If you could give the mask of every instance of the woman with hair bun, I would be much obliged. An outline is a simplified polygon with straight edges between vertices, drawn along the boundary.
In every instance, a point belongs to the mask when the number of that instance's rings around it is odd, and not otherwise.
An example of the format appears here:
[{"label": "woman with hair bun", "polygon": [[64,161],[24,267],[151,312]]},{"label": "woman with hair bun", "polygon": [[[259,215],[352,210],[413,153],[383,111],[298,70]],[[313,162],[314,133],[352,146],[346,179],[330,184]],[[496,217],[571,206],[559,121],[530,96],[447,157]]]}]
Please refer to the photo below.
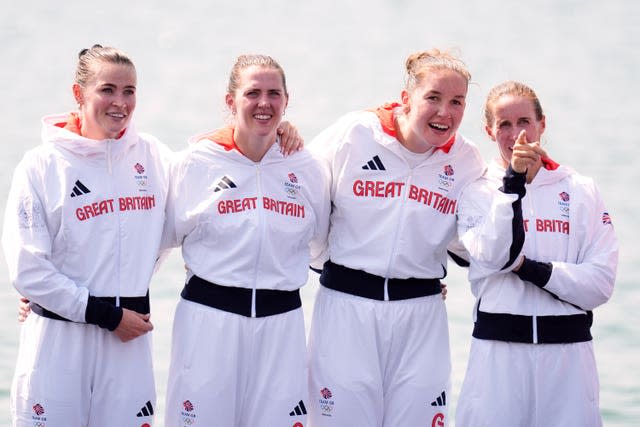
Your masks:
[{"label": "woman with hair bun", "polygon": [[78,111],[43,117],[42,145],[27,152],[15,171],[6,210],[2,241],[12,283],[21,295],[31,301],[32,314],[25,321],[21,331],[19,355],[11,392],[11,414],[14,426],[45,425],[49,427],[151,425],[155,406],[155,394],[152,364],[148,286],[156,261],[161,238],[168,181],[165,167],[170,151],[153,137],[136,131],[132,123],[136,102],[136,70],[128,56],[118,49],[96,45],[80,52],[73,89]]},{"label": "woman with hair bun", "polygon": [[[485,166],[476,147],[457,132],[464,112],[470,75],[462,61],[449,53],[435,49],[410,55],[406,62],[407,81],[399,102],[348,114],[318,136],[309,146],[322,160],[331,179],[332,209],[328,239],[314,241],[314,267],[322,270],[309,341],[311,420],[314,426],[378,426],[392,427],[421,425],[442,426],[448,423],[448,413],[451,367],[446,309],[441,294],[441,281],[446,275],[447,246],[455,241],[459,217],[468,215],[459,208],[464,198],[474,199],[474,192],[464,190],[482,176]],[[478,257],[486,271],[497,271],[515,263],[521,245],[522,227],[519,199],[524,193],[524,171],[538,153],[525,147],[507,170],[503,191],[493,195],[491,210],[474,224],[462,230],[461,242],[472,257]]]}]

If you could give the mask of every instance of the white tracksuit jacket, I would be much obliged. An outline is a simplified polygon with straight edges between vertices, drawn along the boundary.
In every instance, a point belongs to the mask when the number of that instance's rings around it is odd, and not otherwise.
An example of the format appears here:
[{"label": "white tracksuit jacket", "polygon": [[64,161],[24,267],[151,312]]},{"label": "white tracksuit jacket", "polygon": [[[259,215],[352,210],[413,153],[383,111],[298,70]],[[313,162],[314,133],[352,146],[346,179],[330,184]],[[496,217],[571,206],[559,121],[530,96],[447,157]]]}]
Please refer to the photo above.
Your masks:
[{"label": "white tracksuit jacket", "polygon": [[219,285],[255,289],[296,290],[307,282],[309,259],[309,239],[327,234],[329,211],[328,189],[319,164],[306,150],[285,158],[279,151],[278,144],[274,144],[259,163],[253,162],[232,147],[232,129],[228,127],[207,135],[199,135],[190,140],[191,146],[173,168],[164,247],[182,246],[182,254],[190,276],[194,274],[205,280]]},{"label": "white tracksuit jacket", "polygon": [[[348,114],[319,135],[312,143],[311,149],[326,161],[325,165],[331,178],[331,197],[332,203],[331,226],[327,241],[315,241],[313,245],[315,257],[311,266],[320,269],[329,256],[334,263],[388,278],[442,278],[446,277],[447,247],[456,236],[457,217],[463,190],[482,175],[485,165],[475,145],[459,135],[445,149],[438,149],[425,161],[413,169],[406,163],[397,140],[387,125],[391,117],[392,104],[387,104],[376,111],[362,111]],[[510,226],[513,213],[512,204],[518,197],[500,193],[495,200],[496,209],[500,209],[491,222],[483,225],[482,232],[491,232],[491,247],[484,245],[483,249],[490,252],[473,251],[487,261],[483,265],[491,271],[497,271],[508,263],[512,238],[511,229],[504,231],[504,224]],[[479,228],[470,232],[468,239],[472,241],[471,235],[481,233]],[[461,249],[456,245],[455,253]]]},{"label": "white tracksuit jacket", "polygon": [[[535,343],[551,343],[590,341],[591,310],[607,301],[612,293],[616,275],[618,244],[611,221],[598,191],[592,179],[580,175],[569,168],[547,160],[530,185],[526,185],[526,195],[522,201],[522,206],[526,238],[523,251],[526,260],[518,273],[504,272],[496,274],[489,274],[472,261],[469,274],[473,292],[477,299],[474,336],[478,338]],[[490,166],[488,175],[493,181],[494,188],[498,186],[498,180],[504,173],[504,169],[496,161]],[[566,323],[565,327],[559,327],[558,321]]]},{"label": "white tracksuit jacket", "polygon": [[15,171],[5,215],[2,242],[12,282],[20,294],[43,307],[71,321],[95,323],[113,330],[121,318],[114,314],[115,307],[96,307],[93,300],[88,306],[89,296],[134,297],[146,295],[158,254],[164,217],[164,209],[168,184],[166,165],[170,151],[151,136],[136,133],[131,124],[119,140],[92,141],[64,128],[69,114],[44,117],[42,135],[43,145],[27,152]]}]

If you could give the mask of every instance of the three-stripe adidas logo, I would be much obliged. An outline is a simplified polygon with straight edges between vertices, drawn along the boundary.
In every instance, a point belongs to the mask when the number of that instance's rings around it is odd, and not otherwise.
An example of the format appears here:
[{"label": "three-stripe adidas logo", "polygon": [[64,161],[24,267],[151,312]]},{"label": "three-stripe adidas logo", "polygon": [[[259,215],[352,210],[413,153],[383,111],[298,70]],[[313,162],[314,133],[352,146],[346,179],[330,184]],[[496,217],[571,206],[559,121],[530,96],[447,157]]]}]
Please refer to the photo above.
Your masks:
[{"label": "three-stripe adidas logo", "polygon": [[378,155],[375,155],[372,159],[367,162],[363,167],[362,165],[362,169],[367,170],[386,170],[386,169]]},{"label": "three-stripe adidas logo", "polygon": [[70,195],[70,197],[74,197],[90,193],[90,190],[78,180],[77,180]]},{"label": "three-stripe adidas logo", "polygon": [[295,416],[304,415],[308,414],[305,406],[302,400],[300,400],[298,404],[294,409],[294,410],[289,413],[290,416]]},{"label": "three-stripe adidas logo", "polygon": [[437,397],[431,404],[431,406],[446,406],[446,398],[445,391],[443,391],[440,396]]},{"label": "three-stripe adidas logo", "polygon": [[150,401],[146,401],[148,402],[141,408],[140,412],[137,413],[137,417],[145,417],[150,416],[154,414],[154,411],[152,405]]},{"label": "three-stripe adidas logo", "polygon": [[214,192],[220,191],[231,188],[237,188],[236,184],[228,177],[225,174],[216,185]]}]

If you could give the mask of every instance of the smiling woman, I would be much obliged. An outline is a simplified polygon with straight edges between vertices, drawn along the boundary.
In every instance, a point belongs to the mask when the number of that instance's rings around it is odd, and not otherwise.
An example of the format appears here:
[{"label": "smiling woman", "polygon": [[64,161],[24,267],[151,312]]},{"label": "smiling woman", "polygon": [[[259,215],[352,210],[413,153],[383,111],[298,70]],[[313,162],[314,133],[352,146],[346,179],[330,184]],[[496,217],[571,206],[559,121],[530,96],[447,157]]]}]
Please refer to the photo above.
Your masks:
[{"label": "smiling woman", "polygon": [[[401,103],[390,103],[374,109],[348,114],[318,136],[309,147],[325,161],[326,170],[331,174],[332,211],[328,240],[313,240],[314,267],[322,270],[309,339],[310,363],[310,416],[314,427],[429,425],[448,425],[448,408],[451,400],[449,343],[446,310],[441,295],[441,280],[446,276],[447,248],[454,239],[465,188],[482,176],[484,164],[476,147],[457,132],[464,113],[469,73],[462,62],[451,54],[435,49],[411,55],[406,61],[407,83],[401,94]],[[483,248],[484,265],[490,272],[511,264],[521,242],[512,237],[517,227],[519,191],[517,178],[512,170],[507,178],[513,186],[496,195],[495,209],[484,217],[486,221],[470,232],[469,242]],[[470,244],[464,248],[478,256]]]},{"label": "smiling woman", "polygon": [[306,394],[307,390],[305,332],[299,289],[307,280],[310,238],[326,234],[330,209],[327,184],[320,164],[304,150],[287,157],[280,152],[277,132],[288,98],[284,73],[276,61],[266,55],[242,55],[232,67],[226,102],[235,120],[230,126],[192,138],[189,148],[173,167],[165,229],[166,247],[182,245],[182,253],[188,273],[175,314],[172,338],[171,362],[168,383],[165,425],[178,427],[194,420],[203,425],[248,426],[306,425]]},{"label": "smiling woman", "polygon": [[46,421],[47,426],[75,426],[138,425],[152,422],[155,403],[155,391],[152,367],[148,286],[155,265],[161,238],[168,181],[167,176],[168,150],[151,136],[137,133],[131,122],[136,103],[135,91],[136,73],[131,59],[117,49],[97,45],[80,53],[73,91],[79,110],[43,118],[42,145],[28,152],[16,168],[7,205],[2,240],[12,282],[21,295],[31,301],[33,312],[25,321],[21,334],[18,361],[12,386],[11,413],[15,426],[30,426]]}]

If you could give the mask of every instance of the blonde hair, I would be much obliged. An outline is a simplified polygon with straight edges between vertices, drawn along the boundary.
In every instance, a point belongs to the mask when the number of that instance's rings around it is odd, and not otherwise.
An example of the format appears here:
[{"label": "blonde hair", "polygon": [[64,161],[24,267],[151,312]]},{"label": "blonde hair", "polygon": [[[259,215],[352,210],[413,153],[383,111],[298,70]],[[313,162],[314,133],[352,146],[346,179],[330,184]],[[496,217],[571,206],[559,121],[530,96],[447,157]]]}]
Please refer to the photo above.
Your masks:
[{"label": "blonde hair", "polygon": [[506,81],[493,87],[488,93],[484,109],[485,122],[487,126],[492,126],[494,119],[492,108],[493,104],[500,98],[507,95],[517,96],[529,99],[532,101],[536,118],[536,120],[540,120],[545,116],[538,97],[532,88],[520,82],[514,81]]},{"label": "blonde hair", "polygon": [[251,66],[256,66],[275,69],[280,73],[282,80],[285,95],[288,96],[285,74],[283,69],[277,61],[270,56],[258,54],[247,54],[239,56],[233,66],[230,74],[227,92],[233,96],[240,84],[240,73],[245,69]]},{"label": "blonde hair", "polygon": [[451,53],[434,48],[426,51],[418,52],[411,54],[407,59],[405,65],[407,76],[405,89],[410,92],[421,83],[422,78],[431,70],[451,70],[458,73],[469,82],[471,78],[471,75],[463,61]]},{"label": "blonde hair", "polygon": [[133,62],[126,54],[118,49],[111,47],[104,47],[98,44],[94,44],[90,49],[82,49],[77,56],[79,57],[75,75],[75,82],[81,87],[86,87],[87,82],[92,78],[95,73],[92,65],[99,63],[103,63],[120,64],[130,66],[135,69]]}]

